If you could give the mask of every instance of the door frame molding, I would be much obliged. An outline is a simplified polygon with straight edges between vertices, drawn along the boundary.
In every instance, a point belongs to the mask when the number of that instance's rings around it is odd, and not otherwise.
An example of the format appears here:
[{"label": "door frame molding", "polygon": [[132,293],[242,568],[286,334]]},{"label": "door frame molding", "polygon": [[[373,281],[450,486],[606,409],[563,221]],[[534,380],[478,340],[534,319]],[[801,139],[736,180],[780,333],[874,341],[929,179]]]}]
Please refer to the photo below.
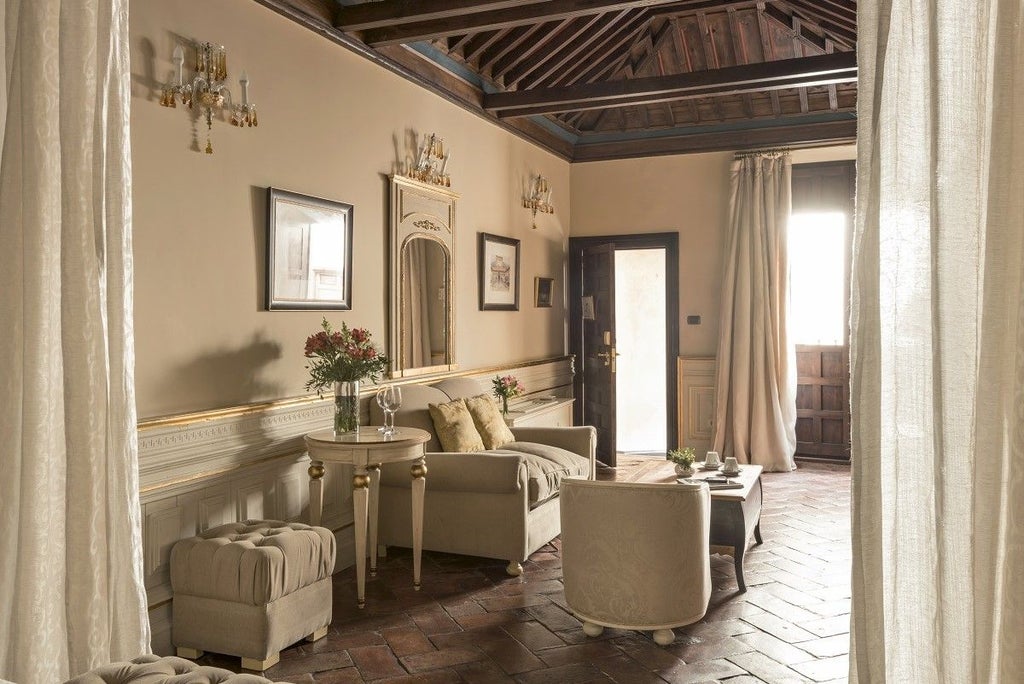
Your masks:
[{"label": "door frame molding", "polygon": [[[679,353],[679,234],[675,232],[570,237],[568,247],[568,276],[567,280],[569,352],[574,355],[578,363],[583,363],[582,353],[582,255],[584,248],[611,243],[615,245],[616,251],[621,250],[664,248],[666,253],[666,290],[665,294],[666,352],[665,366],[666,376],[666,449],[673,449],[678,445],[678,425],[676,420],[678,411],[677,360]],[[574,397],[583,397],[583,374],[578,367],[574,376]],[[582,424],[583,402],[578,400],[574,404],[574,424]]]}]

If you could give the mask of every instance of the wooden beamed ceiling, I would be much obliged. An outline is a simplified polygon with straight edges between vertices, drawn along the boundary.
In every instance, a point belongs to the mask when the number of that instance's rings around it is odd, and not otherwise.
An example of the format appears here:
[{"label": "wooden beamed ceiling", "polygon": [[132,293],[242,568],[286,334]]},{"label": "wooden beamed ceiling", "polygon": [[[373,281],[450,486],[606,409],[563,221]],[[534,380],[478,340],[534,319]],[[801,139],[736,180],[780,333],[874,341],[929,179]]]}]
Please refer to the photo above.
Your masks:
[{"label": "wooden beamed ceiling", "polygon": [[856,0],[377,0],[256,0],[322,34],[572,161],[787,145],[794,146],[850,142],[855,138],[856,74]]}]

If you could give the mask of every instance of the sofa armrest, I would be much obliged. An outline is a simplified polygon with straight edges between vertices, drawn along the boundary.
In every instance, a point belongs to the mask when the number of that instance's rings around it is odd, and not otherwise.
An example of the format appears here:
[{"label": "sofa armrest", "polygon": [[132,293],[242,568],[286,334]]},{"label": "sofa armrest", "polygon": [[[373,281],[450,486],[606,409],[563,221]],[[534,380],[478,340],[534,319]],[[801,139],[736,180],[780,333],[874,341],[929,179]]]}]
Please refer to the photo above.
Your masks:
[{"label": "sofa armrest", "polygon": [[588,459],[590,463],[589,479],[594,479],[596,472],[596,448],[597,440],[596,429],[591,426],[576,426],[574,427],[514,427],[510,429],[517,441],[538,443],[561,448]]},{"label": "sofa armrest", "polygon": [[[448,491],[502,494],[521,492],[527,495],[527,477],[525,464],[521,455],[506,451],[484,452],[455,453],[449,452],[429,452],[425,454],[427,491]],[[407,463],[383,465],[381,484],[387,486],[409,487],[411,480]]]}]

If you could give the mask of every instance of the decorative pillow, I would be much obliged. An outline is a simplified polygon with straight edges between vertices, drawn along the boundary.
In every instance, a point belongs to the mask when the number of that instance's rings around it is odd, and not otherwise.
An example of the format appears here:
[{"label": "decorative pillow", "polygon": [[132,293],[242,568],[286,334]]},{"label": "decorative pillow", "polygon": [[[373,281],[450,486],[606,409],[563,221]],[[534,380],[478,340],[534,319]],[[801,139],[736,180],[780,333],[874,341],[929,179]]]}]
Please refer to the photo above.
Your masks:
[{"label": "decorative pillow", "polygon": [[473,421],[486,449],[497,449],[509,443],[514,442],[515,438],[507,426],[493,399],[488,394],[482,394],[464,400],[472,417]]},{"label": "decorative pillow", "polygon": [[436,434],[444,451],[449,452],[467,452],[484,450],[484,446],[464,399],[460,399],[440,404],[428,403],[428,408]]}]

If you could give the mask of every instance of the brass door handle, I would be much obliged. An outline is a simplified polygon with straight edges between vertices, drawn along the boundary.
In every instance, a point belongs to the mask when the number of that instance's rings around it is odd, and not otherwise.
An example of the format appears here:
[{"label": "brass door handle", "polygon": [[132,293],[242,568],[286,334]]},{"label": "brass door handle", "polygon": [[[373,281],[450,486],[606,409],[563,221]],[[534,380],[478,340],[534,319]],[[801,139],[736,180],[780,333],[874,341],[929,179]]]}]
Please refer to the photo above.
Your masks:
[{"label": "brass door handle", "polygon": [[616,372],[616,358],[621,355],[615,351],[614,347],[610,347],[608,351],[598,352],[596,356],[603,359],[605,366],[611,366],[611,371],[612,373]]}]

